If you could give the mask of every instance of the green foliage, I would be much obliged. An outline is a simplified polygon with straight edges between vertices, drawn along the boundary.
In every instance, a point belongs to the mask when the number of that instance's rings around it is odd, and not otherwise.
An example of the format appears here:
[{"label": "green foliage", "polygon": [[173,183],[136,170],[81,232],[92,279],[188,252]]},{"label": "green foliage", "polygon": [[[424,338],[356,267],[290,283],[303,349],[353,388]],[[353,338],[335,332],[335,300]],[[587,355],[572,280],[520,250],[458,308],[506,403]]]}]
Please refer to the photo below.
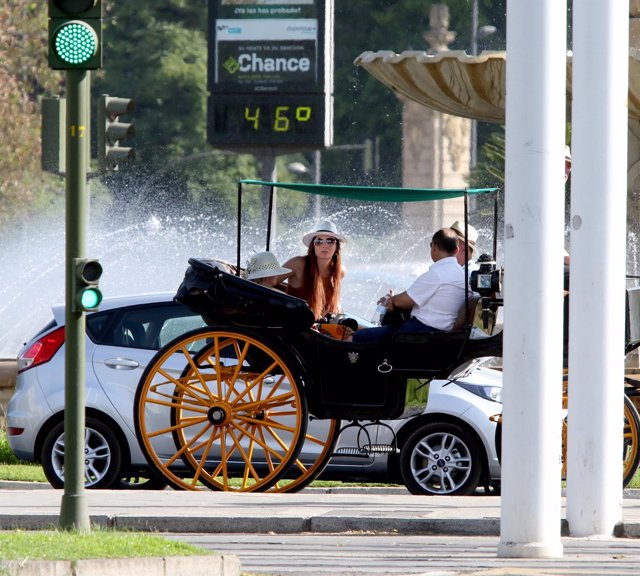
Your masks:
[{"label": "green foliage", "polygon": [[[379,139],[380,172],[370,176],[371,184],[388,185],[401,185],[401,122],[402,106],[397,96],[362,68],[353,65],[354,59],[364,51],[390,50],[399,53],[406,50],[426,50],[430,47],[422,35],[429,29],[429,15],[431,7],[435,3],[422,0],[368,0],[357,2],[335,2],[335,116],[334,127],[336,144],[361,144],[365,138]],[[352,184],[367,184],[361,170],[361,152],[334,151],[323,154],[323,181]],[[479,49],[505,49],[506,0],[479,0],[479,25],[491,24],[497,28],[497,33],[479,43]],[[449,7],[450,17],[450,28],[458,33],[450,49],[469,51],[472,0],[445,2]]]},{"label": "green foliage", "polygon": [[9,446],[7,438],[6,432],[4,429],[0,431],[0,464],[17,464],[18,460],[11,450]]},{"label": "green foliage", "polygon": [[132,97],[136,100],[135,120],[137,128],[135,143],[141,164],[162,165],[168,158],[175,159],[208,149],[206,142],[206,79],[207,75],[206,2],[192,4],[178,1],[157,3],[149,0],[140,0],[136,3],[108,2],[105,23],[104,69],[93,83],[94,94],[106,93],[117,96]]},{"label": "green foliage", "polygon": [[38,97],[46,91],[58,89],[59,79],[46,65],[46,3],[25,2],[21,0],[6,0],[0,9],[0,101],[0,210],[0,237],[18,217],[27,217],[41,210],[47,210],[59,203],[61,197],[57,179],[40,173],[40,123]]},{"label": "green foliage", "polygon": [[39,464],[23,464],[18,463],[14,464],[10,463],[11,464],[0,464],[0,480],[14,482],[35,482],[46,483],[47,481],[46,477],[42,468]]},{"label": "green foliage", "polygon": [[505,158],[505,139],[504,130],[502,129],[490,134],[486,142],[479,151],[479,159],[475,169],[472,172],[470,180],[471,187],[498,187],[504,190]]},{"label": "green foliage", "polygon": [[16,531],[0,532],[0,546],[3,560],[74,560],[102,558],[106,559],[119,558],[212,555],[210,551],[185,543],[169,540],[157,535],[133,532],[120,532],[112,530],[94,528],[90,532],[82,533],[75,531],[50,530],[34,531]]},{"label": "green foliage", "polygon": [[38,482],[45,482],[46,480],[44,473],[40,465],[36,464],[29,464],[19,461],[9,446],[5,429],[0,429],[0,480],[11,481]]},{"label": "green foliage", "polygon": [[[116,210],[139,206],[141,199],[152,198],[154,203],[197,211],[214,209],[233,211],[236,181],[240,177],[255,177],[261,172],[257,160],[246,155],[213,153],[208,162],[200,161],[201,154],[212,154],[206,138],[207,76],[207,2],[182,0],[140,0],[133,2],[106,0],[104,34],[104,69],[92,74],[92,93],[135,98],[137,103],[135,148],[139,159],[125,170],[93,181],[92,193],[100,189],[103,199],[111,197]],[[322,180],[350,183],[401,184],[401,105],[394,93],[352,62],[364,50],[426,50],[423,32],[429,28],[429,12],[433,2],[421,0],[363,0],[359,2],[335,1],[335,144],[361,146],[366,138],[376,141],[380,170],[365,177],[361,149],[325,151],[322,157]],[[41,173],[39,165],[40,96],[63,95],[65,74],[47,68],[47,3],[6,0],[0,9],[0,113],[3,119],[0,130],[0,231],[9,223],[38,212],[63,208],[63,188],[61,178]],[[505,0],[479,0],[480,12],[479,25],[492,24],[499,30],[479,48],[504,49]],[[450,29],[458,32],[451,49],[469,47],[471,0],[450,3]],[[297,218],[308,209],[308,202],[283,195],[287,218]],[[153,180],[154,192],[150,193],[149,182]]]}]

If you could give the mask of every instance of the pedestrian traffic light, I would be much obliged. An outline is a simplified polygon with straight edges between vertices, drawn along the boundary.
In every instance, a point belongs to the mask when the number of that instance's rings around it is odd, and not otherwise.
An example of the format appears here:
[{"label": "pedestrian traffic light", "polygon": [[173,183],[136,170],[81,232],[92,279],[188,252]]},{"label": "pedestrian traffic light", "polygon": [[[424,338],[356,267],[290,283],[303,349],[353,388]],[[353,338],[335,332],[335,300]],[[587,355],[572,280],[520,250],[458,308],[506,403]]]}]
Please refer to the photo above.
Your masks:
[{"label": "pedestrian traffic light", "polygon": [[120,163],[135,159],[135,150],[131,147],[120,145],[122,140],[135,136],[135,127],[131,122],[121,122],[121,116],[126,115],[130,118],[135,109],[135,103],[134,99],[113,97],[106,95],[100,95],[98,103],[97,126],[97,155],[100,166],[103,170],[116,170]]},{"label": "pedestrian traffic light", "polygon": [[97,259],[90,259],[74,258],[73,295],[73,303],[72,310],[75,312],[88,312],[96,310],[102,301],[102,294],[99,288],[98,283],[103,271],[102,267]]},{"label": "pedestrian traffic light", "polygon": [[102,64],[102,0],[48,0],[49,16],[49,66],[54,69],[72,69],[91,70],[101,68]]}]

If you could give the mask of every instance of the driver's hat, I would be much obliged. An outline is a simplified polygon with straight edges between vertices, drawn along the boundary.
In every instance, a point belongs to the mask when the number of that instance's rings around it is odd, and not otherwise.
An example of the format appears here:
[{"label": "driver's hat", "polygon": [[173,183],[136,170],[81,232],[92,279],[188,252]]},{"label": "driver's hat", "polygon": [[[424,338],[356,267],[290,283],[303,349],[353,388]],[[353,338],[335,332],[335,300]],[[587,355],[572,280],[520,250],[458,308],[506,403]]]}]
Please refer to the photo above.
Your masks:
[{"label": "driver's hat", "polygon": [[[467,234],[468,238],[466,241],[467,245],[472,248],[472,257],[475,258],[478,256],[478,251],[476,245],[478,237],[478,233],[476,229],[471,225],[467,225]],[[462,242],[465,242],[465,238],[464,223],[457,220],[450,227],[456,234]]]}]

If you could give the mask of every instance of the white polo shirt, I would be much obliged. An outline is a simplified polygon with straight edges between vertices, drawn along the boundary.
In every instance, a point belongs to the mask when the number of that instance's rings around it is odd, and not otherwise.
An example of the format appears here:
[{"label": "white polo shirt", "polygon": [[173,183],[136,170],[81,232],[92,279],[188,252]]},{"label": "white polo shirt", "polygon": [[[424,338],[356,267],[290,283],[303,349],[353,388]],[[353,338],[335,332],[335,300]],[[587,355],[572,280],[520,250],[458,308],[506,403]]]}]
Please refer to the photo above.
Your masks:
[{"label": "white polo shirt", "polygon": [[465,277],[464,268],[459,265],[454,256],[444,258],[432,264],[428,271],[419,276],[406,291],[408,295],[415,303],[411,311],[411,315],[427,326],[442,330],[451,330],[465,301]]}]

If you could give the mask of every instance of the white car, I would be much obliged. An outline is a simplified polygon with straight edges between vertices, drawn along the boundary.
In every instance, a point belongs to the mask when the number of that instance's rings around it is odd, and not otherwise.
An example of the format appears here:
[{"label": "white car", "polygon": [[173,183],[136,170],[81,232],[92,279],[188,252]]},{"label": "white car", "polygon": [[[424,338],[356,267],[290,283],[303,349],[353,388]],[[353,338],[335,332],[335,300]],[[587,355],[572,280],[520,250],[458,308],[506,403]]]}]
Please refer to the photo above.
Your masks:
[{"label": "white car", "polygon": [[[368,426],[369,442],[379,445],[392,445],[396,434],[396,452],[363,455],[357,448],[357,431],[353,426],[342,433],[334,455],[321,478],[349,481],[403,482],[414,494],[470,494],[479,486],[498,486],[500,471],[495,441],[496,425],[492,417],[501,412],[501,373],[487,368],[472,367],[449,380],[434,380],[430,384],[427,406],[423,413],[408,419],[388,421]],[[157,350],[185,332],[204,326],[203,319],[196,312],[173,300],[173,292],[105,299],[97,312],[87,314],[86,363],[86,436],[85,486],[89,488],[137,487],[160,488],[166,485],[165,480],[150,469],[136,439],[134,420],[134,398],[140,377]],[[11,449],[21,460],[41,462],[49,482],[60,489],[64,482],[64,306],[54,306],[52,320],[22,348],[18,358],[19,371],[16,388],[7,409],[7,434]],[[303,452],[298,456],[303,462],[314,463],[316,455]],[[328,425],[326,420],[314,420],[309,424],[317,430]]]}]

